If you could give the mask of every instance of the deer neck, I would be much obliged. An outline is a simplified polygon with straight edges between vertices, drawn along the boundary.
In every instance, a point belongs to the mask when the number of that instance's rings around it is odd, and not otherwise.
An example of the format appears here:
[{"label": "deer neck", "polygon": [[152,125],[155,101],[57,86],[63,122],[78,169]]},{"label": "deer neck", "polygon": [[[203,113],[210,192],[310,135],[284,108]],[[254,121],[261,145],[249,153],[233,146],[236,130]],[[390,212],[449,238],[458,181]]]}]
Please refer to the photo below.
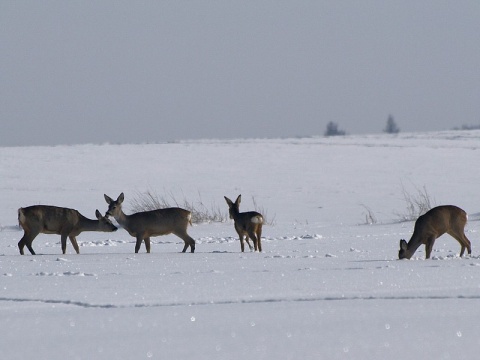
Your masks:
[{"label": "deer neck", "polygon": [[96,231],[98,228],[98,224],[99,224],[98,220],[94,220],[87,218],[82,215],[80,216],[79,227],[80,227],[82,231]]},{"label": "deer neck", "polygon": [[412,237],[407,244],[407,251],[409,260],[420,246],[422,244],[421,239],[420,237],[416,236],[412,236]]},{"label": "deer neck", "polygon": [[124,210],[120,210],[118,215],[114,216],[115,220],[121,225],[122,225],[123,228],[127,228],[128,226],[128,216],[122,211]]},{"label": "deer neck", "polygon": [[234,211],[236,210],[232,211],[232,217],[234,221],[238,221],[239,220],[241,216],[240,217],[240,212],[238,211]]}]

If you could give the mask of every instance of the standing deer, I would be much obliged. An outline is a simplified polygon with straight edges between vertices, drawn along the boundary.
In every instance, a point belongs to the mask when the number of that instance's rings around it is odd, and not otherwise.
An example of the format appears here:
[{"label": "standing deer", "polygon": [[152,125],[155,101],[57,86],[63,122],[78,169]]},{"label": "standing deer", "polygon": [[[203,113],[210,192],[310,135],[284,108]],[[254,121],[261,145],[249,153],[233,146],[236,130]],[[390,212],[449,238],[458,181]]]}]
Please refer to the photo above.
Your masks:
[{"label": "standing deer", "polygon": [[466,248],[469,254],[471,254],[471,243],[465,235],[464,230],[467,220],[467,216],[466,212],[458,207],[451,205],[446,205],[433,208],[416,220],[414,228],[414,232],[408,243],[403,239],[400,242],[399,259],[405,258],[410,259],[420,245],[424,244],[426,251],[426,259],[429,259],[432,251],[433,245],[436,239],[445,233],[447,233],[457,240],[461,246],[460,256],[462,257]]},{"label": "standing deer", "polygon": [[32,206],[18,209],[18,215],[19,225],[24,229],[24,234],[18,244],[20,254],[24,256],[24,246],[26,245],[31,254],[36,255],[32,247],[32,242],[39,233],[48,234],[56,234],[61,235],[61,243],[63,255],[66,253],[66,241],[68,236],[77,254],[79,254],[79,248],[75,237],[84,231],[93,231],[112,232],[118,230],[108,218],[102,216],[97,209],[96,214],[97,220],[92,220],[87,218],[74,209],[43,205]]},{"label": "standing deer", "polygon": [[108,195],[104,195],[105,200],[109,206],[105,216],[113,216],[120,225],[132,236],[136,238],[135,253],[138,253],[141,246],[142,240],[144,240],[147,253],[150,253],[150,237],[173,234],[181,238],[185,244],[182,252],[185,252],[189,246],[193,254],[195,250],[195,240],[188,235],[187,230],[188,224],[191,224],[191,212],[187,210],[175,207],[135,213],[127,216],[122,210],[122,204],[124,200],[124,195],[122,192],[116,200],[111,199]]},{"label": "standing deer", "polygon": [[251,251],[252,247],[249,241],[249,237],[253,240],[255,251],[262,251],[261,240],[262,226],[264,222],[263,216],[259,212],[252,211],[240,213],[239,208],[241,200],[241,195],[239,195],[234,204],[230,199],[225,196],[224,197],[229,207],[229,212],[230,218],[234,220],[234,227],[239,236],[241,247],[241,251],[244,252],[244,237]]}]

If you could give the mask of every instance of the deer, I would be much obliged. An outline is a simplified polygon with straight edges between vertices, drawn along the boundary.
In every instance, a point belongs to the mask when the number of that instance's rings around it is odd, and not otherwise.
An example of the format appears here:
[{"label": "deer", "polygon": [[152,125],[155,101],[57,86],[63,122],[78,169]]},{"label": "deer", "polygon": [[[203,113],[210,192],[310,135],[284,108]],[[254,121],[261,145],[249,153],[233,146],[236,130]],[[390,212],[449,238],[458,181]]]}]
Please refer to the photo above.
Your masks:
[{"label": "deer", "polygon": [[84,231],[114,232],[118,229],[109,219],[101,215],[97,208],[95,213],[98,220],[93,220],[85,217],[77,210],[68,208],[45,205],[36,205],[18,209],[18,219],[20,227],[24,229],[24,235],[18,243],[20,254],[24,256],[24,246],[26,246],[32,255],[36,255],[32,247],[32,242],[39,233],[48,234],[56,234],[61,236],[61,241],[62,253],[66,254],[66,242],[68,237],[78,255],[80,252],[76,237]]},{"label": "deer", "polygon": [[244,252],[244,237],[251,252],[252,248],[248,238],[251,238],[253,242],[255,251],[262,251],[261,239],[262,227],[264,220],[263,216],[259,213],[255,211],[250,211],[241,213],[239,210],[239,206],[241,202],[241,195],[238,195],[236,201],[232,202],[228,197],[224,196],[225,199],[229,207],[229,218],[234,220],[234,226],[240,240],[241,252]]},{"label": "deer", "polygon": [[456,206],[450,205],[444,205],[442,206],[434,207],[416,220],[413,233],[408,243],[404,239],[400,240],[399,259],[410,259],[413,255],[420,245],[424,244],[426,252],[426,259],[429,259],[431,254],[434,243],[437,238],[446,233],[450,235],[458,241],[461,246],[460,257],[464,256],[465,248],[470,256],[471,252],[471,243],[464,233],[464,229],[467,222],[468,217],[465,211]]},{"label": "deer", "polygon": [[127,216],[122,209],[122,204],[124,200],[124,193],[122,192],[115,201],[104,193],[104,197],[108,205],[108,209],[105,216],[113,216],[118,223],[132,236],[136,238],[135,253],[139,252],[142,242],[145,241],[146,252],[150,254],[150,237],[172,234],[176,235],[184,241],[183,254],[189,246],[192,254],[195,250],[195,240],[188,235],[187,230],[188,224],[192,225],[191,220],[191,212],[181,208],[175,207],[139,212]]}]

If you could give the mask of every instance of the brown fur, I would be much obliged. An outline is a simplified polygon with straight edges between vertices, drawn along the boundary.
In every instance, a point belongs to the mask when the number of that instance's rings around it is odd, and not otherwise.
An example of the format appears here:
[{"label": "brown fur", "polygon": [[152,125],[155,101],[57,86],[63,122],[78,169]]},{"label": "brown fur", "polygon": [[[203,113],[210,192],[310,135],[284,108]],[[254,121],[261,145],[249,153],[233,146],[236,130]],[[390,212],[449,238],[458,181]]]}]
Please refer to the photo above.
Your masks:
[{"label": "brown fur", "polygon": [[185,244],[182,252],[186,252],[187,248],[190,247],[192,254],[195,249],[195,240],[188,235],[187,230],[188,224],[191,224],[191,212],[180,208],[167,208],[150,211],[140,212],[129,215],[124,214],[122,208],[122,204],[124,200],[124,195],[122,192],[116,200],[111,199],[108,195],[104,195],[106,201],[109,206],[105,216],[113,216],[120,225],[132,236],[136,238],[135,254],[139,251],[142,241],[145,241],[146,251],[150,254],[150,237],[173,234],[181,238]]},{"label": "brown fur", "polygon": [[66,254],[66,239],[69,238],[77,254],[79,254],[79,248],[75,237],[84,231],[95,231],[110,232],[118,230],[107,217],[102,217],[98,210],[96,210],[97,220],[92,220],[85,217],[76,210],[67,208],[44,205],[37,205],[18,209],[18,215],[19,225],[24,229],[24,235],[18,244],[20,255],[24,254],[24,246],[26,246],[32,255],[36,255],[32,247],[32,242],[39,233],[61,235],[62,254]]},{"label": "brown fur", "polygon": [[245,239],[251,251],[252,247],[248,239],[251,238],[254,244],[254,250],[262,251],[261,239],[262,227],[264,220],[262,215],[258,212],[252,211],[240,213],[239,208],[241,200],[241,195],[239,195],[234,204],[230,199],[225,196],[224,197],[229,207],[230,218],[234,220],[234,226],[236,231],[239,236],[241,247],[241,251],[244,252],[244,244],[243,240]]},{"label": "brown fur", "polygon": [[465,211],[453,205],[445,205],[433,208],[423,215],[418,218],[415,223],[414,232],[408,243],[403,239],[400,242],[399,259],[405,258],[410,259],[413,255],[420,245],[424,244],[426,251],[426,259],[430,258],[433,245],[436,239],[445,233],[449,234],[459,242],[461,246],[460,256],[462,257],[466,248],[470,256],[471,252],[471,243],[465,235],[464,230],[467,220],[467,215]]}]

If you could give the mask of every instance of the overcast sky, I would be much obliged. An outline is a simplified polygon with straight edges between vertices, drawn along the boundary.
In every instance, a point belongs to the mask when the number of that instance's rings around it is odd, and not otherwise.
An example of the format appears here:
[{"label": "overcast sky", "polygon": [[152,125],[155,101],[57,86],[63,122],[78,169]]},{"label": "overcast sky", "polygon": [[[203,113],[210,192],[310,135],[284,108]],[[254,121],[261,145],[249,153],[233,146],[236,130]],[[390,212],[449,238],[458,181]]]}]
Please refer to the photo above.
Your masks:
[{"label": "overcast sky", "polygon": [[326,1],[206,1],[40,1],[0,0],[0,146],[21,145],[48,145],[82,143],[138,143],[205,138],[281,137],[323,135],[328,122],[333,121],[349,134],[382,132],[390,113],[403,132],[452,129],[463,124],[480,124],[480,0]]}]

